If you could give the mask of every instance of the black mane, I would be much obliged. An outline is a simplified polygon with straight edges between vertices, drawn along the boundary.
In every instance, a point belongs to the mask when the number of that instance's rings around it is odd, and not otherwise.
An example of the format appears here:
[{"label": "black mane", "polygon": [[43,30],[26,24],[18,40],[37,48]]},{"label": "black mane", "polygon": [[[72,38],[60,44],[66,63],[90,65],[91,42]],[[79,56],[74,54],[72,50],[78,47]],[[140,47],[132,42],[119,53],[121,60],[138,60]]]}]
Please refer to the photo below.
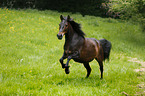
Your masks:
[{"label": "black mane", "polygon": [[74,21],[69,21],[71,25],[73,28],[73,29],[76,33],[84,38],[85,34],[81,29],[81,28],[80,24],[79,24]]}]

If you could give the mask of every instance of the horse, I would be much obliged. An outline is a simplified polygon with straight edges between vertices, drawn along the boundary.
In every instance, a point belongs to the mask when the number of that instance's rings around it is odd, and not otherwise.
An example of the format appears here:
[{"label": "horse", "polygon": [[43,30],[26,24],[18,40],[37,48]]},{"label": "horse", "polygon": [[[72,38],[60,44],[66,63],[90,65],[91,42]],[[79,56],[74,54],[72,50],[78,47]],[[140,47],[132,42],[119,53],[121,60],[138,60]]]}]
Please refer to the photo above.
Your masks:
[{"label": "horse", "polygon": [[[85,34],[81,29],[80,24],[75,22],[69,15],[65,17],[61,15],[60,14],[60,19],[61,21],[59,25],[59,34],[58,32],[57,37],[60,41],[62,39],[65,34],[65,39],[64,50],[63,55],[59,60],[61,64],[62,68],[65,68],[65,73],[68,74],[69,74],[69,62],[72,58],[75,62],[83,63],[84,67],[86,68],[87,72],[86,78],[88,78],[91,72],[91,68],[89,64],[89,62],[90,62],[95,59],[98,61],[100,67],[101,77],[102,80],[103,76],[103,60],[104,62],[106,58],[107,59],[109,60],[109,56],[111,48],[111,42],[105,39],[98,40],[94,38],[85,38]],[[65,65],[63,61],[65,59],[66,59],[67,57],[67,61]]]}]

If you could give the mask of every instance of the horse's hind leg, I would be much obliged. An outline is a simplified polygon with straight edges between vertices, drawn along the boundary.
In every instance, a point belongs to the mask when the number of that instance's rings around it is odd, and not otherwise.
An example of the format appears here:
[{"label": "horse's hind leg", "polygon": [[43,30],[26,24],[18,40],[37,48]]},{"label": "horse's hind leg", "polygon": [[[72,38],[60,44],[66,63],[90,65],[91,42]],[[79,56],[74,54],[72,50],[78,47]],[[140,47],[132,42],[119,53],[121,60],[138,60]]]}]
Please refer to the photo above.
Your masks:
[{"label": "horse's hind leg", "polygon": [[87,74],[86,78],[88,78],[91,72],[91,68],[89,64],[90,63],[83,63],[85,68],[86,68],[87,72]]},{"label": "horse's hind leg", "polygon": [[104,63],[100,62],[99,63],[101,74],[101,79],[103,79],[103,64]]},{"label": "horse's hind leg", "polygon": [[99,61],[100,60],[96,59],[98,62],[100,67],[101,77],[102,80],[103,78],[103,61]]},{"label": "horse's hind leg", "polygon": [[101,79],[103,79],[103,65],[102,61],[100,62],[98,61],[100,68],[101,75]]}]

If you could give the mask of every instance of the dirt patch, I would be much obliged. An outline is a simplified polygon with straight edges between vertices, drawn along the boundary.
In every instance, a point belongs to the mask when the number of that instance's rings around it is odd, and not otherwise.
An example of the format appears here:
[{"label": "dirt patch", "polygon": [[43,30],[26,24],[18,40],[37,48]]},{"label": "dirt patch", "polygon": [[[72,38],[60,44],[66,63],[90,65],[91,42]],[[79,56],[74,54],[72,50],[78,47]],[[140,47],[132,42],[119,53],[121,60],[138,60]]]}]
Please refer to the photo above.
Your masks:
[{"label": "dirt patch", "polygon": [[127,61],[134,62],[141,64],[141,68],[139,69],[135,69],[136,72],[145,72],[145,62],[144,61],[140,61],[136,58],[134,58],[128,57],[129,60]]},{"label": "dirt patch", "polygon": [[135,69],[136,72],[145,72],[145,68],[141,68],[139,69]]},{"label": "dirt patch", "polygon": [[[138,72],[142,73],[143,77],[145,74],[145,62],[144,61],[140,61],[136,58],[134,58],[128,57],[129,60],[127,61],[133,62],[137,62],[135,63],[141,64],[141,68],[140,69],[136,69],[133,71]],[[145,82],[141,82],[143,83],[137,85],[137,87],[141,89],[143,91],[139,92],[135,92],[137,93],[133,95],[138,96],[145,96]],[[127,96],[127,95],[126,94],[126,96]]]}]

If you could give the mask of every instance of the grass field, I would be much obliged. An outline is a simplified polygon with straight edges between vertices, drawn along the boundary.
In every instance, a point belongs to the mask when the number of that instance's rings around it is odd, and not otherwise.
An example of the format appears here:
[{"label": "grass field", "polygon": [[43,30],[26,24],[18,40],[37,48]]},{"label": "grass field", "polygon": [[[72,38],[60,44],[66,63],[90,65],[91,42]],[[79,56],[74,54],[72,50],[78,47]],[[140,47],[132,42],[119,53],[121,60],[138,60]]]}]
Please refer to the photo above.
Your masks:
[{"label": "grass field", "polygon": [[[96,17],[92,16],[88,16],[82,17],[79,13],[75,14],[67,13],[58,13],[60,12],[46,10],[46,11],[31,10],[31,9],[24,10],[20,10],[0,9],[0,96],[13,96],[17,95],[20,96],[37,96],[77,96],[111,96],[132,95],[145,95],[145,76],[144,71],[135,72],[135,69],[140,69],[144,67],[145,63],[145,32],[142,32],[138,25],[134,25],[129,22],[107,18]],[[113,47],[111,51],[110,62],[106,61],[104,64],[104,79],[100,81],[100,73],[98,64],[95,60],[90,63],[92,70],[90,77],[86,79],[86,70],[82,64],[77,63],[72,60],[70,63],[70,74],[66,75],[59,62],[59,58],[62,56],[63,50],[64,38],[62,41],[58,40],[56,36],[58,32],[58,25],[60,21],[59,17],[61,14],[66,16],[69,14],[74,20],[82,25],[82,30],[88,35],[85,37],[100,39],[105,38],[111,42]]]}]

